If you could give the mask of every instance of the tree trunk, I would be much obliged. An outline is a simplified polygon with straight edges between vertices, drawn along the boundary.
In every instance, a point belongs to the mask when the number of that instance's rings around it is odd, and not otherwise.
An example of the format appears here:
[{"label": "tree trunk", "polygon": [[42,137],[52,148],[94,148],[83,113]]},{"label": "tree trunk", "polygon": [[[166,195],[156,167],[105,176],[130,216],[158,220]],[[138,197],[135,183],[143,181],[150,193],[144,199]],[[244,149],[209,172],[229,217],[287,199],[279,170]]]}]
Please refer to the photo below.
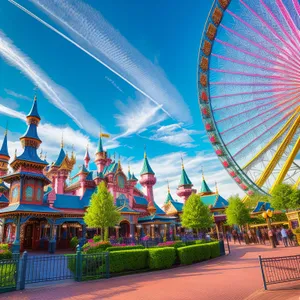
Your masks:
[{"label": "tree trunk", "polygon": [[101,240],[104,241],[104,229],[105,228],[101,227]]},{"label": "tree trunk", "polygon": [[110,229],[106,227],[104,233],[104,241],[108,241],[109,230]]}]

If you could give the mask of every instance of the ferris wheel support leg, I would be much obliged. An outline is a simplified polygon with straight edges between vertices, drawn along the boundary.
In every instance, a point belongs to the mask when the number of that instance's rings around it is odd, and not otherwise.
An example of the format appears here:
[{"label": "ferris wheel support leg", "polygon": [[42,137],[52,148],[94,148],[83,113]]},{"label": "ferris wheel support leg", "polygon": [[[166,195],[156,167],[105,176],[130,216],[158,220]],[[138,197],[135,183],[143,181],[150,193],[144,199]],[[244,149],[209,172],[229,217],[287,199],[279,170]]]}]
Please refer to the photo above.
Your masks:
[{"label": "ferris wheel support leg", "polygon": [[275,186],[283,182],[284,179],[293,162],[297,155],[299,151],[300,147],[300,137],[299,137],[291,152],[286,161],[284,165],[276,179],[271,188],[269,192],[270,194],[274,190]]},{"label": "ferris wheel support leg", "polygon": [[243,170],[250,166],[253,162],[261,156],[264,152],[268,150],[269,147],[271,147],[271,145],[285,133],[291,123],[300,111],[300,108],[298,108],[289,119],[285,124],[280,130],[265,147],[258,152],[247,164],[243,166]]},{"label": "ferris wheel support leg", "polygon": [[276,152],[268,164],[266,168],[259,178],[256,182],[256,184],[260,187],[262,187],[273,171],[284,152],[288,146],[291,142],[299,127],[300,119],[300,115],[299,115],[292,126],[289,130],[286,136],[278,148]]},{"label": "ferris wheel support leg", "polygon": [[299,189],[298,188],[300,184],[300,175],[295,185],[294,186],[295,189]]}]

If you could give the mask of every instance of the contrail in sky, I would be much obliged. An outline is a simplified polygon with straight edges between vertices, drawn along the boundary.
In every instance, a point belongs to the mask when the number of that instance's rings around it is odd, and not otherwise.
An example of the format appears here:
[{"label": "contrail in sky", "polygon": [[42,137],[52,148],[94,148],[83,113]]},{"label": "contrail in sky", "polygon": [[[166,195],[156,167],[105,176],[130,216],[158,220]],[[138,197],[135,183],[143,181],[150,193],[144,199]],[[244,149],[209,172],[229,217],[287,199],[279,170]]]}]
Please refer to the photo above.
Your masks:
[{"label": "contrail in sky", "polygon": [[[98,62],[105,66],[105,67],[118,76],[150,100],[163,111],[171,118],[173,119],[173,116],[178,119],[183,118],[184,115],[189,116],[185,120],[190,119],[189,111],[185,104],[184,104],[183,100],[176,95],[178,99],[175,99],[175,96],[169,95],[168,91],[161,90],[161,87],[155,87],[156,82],[150,80],[151,86],[148,87],[151,92],[157,89],[160,97],[161,102],[156,100],[143,89],[139,87],[134,83],[119,72],[114,68],[110,66],[105,62],[101,59],[79,44],[73,39],[69,37],[45,21],[40,18],[24,7],[15,1],[13,0],[7,0],[11,3],[50,29],[83,51]],[[70,25],[60,19],[50,11],[49,11],[38,2],[32,1],[47,12],[52,17],[56,18],[66,26],[70,29]],[[173,103],[168,103],[164,98],[169,98]],[[150,78],[146,78],[143,83],[148,83]],[[81,38],[83,37],[74,29],[75,33]],[[137,73],[145,70],[137,70],[131,71]],[[129,62],[135,67],[136,67],[134,60],[133,62]],[[170,108],[167,111],[165,107],[169,105]],[[173,113],[169,113],[170,109],[173,110]],[[125,72],[129,72],[132,70],[125,70]],[[92,39],[96,36],[91,36],[90,39]],[[98,32],[92,32],[98,35]],[[98,15],[94,18],[97,20]],[[114,43],[114,41],[110,41],[108,42]],[[127,47],[131,45],[126,41],[128,43]],[[155,69],[153,71],[161,71]],[[125,57],[128,54],[125,52]],[[108,23],[106,25],[111,27]],[[142,59],[146,60],[143,56]],[[70,13],[73,13],[72,9]],[[119,37],[115,37],[116,39]],[[86,42],[87,40],[83,41]],[[131,49],[127,50],[130,51]]]}]

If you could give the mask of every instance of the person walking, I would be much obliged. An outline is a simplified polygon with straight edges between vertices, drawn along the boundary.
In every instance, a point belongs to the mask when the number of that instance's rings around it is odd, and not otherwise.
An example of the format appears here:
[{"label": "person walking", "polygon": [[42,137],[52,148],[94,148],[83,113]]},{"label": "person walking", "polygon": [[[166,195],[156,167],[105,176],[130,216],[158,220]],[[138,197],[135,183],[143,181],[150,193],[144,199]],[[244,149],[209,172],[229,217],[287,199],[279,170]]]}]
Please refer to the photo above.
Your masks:
[{"label": "person walking", "polygon": [[284,246],[287,247],[288,245],[288,236],[286,231],[282,226],[281,231],[281,237],[283,241]]},{"label": "person walking", "polygon": [[256,236],[257,238],[259,243],[262,244],[263,244],[263,239],[262,234],[259,228],[257,226],[256,232]]},{"label": "person walking", "polygon": [[292,230],[290,229],[288,229],[287,232],[288,239],[290,246],[295,246],[294,235]]},{"label": "person walking", "polygon": [[273,243],[273,247],[276,248],[276,239],[274,234],[273,233],[272,229],[269,229],[268,232],[268,236],[270,240],[270,244],[272,245]]}]

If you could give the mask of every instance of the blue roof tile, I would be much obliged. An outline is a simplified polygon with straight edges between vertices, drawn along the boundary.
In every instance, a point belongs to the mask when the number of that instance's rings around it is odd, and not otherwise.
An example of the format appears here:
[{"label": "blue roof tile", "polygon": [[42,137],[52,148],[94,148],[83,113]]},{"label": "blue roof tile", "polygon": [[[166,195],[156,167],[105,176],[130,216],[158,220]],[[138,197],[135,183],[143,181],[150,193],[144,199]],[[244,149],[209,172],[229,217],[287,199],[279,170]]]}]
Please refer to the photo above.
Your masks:
[{"label": "blue roof tile", "polygon": [[172,203],[172,204],[178,212],[181,212],[183,210],[183,206],[184,204],[180,202],[174,200],[170,202]]},{"label": "blue roof tile", "polygon": [[57,214],[61,213],[60,211],[49,207],[50,206],[41,205],[27,204],[23,204],[17,203],[8,206],[0,210],[0,215],[1,213],[14,212],[18,212],[16,211],[25,212],[33,212],[52,213],[57,213]]},{"label": "blue roof tile", "polygon": [[41,141],[39,137],[37,132],[37,128],[36,124],[31,123],[27,128],[26,132],[25,133],[21,138],[31,138]]},{"label": "blue roof tile", "polygon": [[218,197],[213,207],[216,208],[223,208],[227,207],[229,203],[227,203],[229,202],[222,197],[223,196],[218,195]]},{"label": "blue roof tile", "polygon": [[0,150],[0,155],[3,155],[9,157],[8,149],[7,138],[7,131],[4,136],[4,137],[1,149]]},{"label": "blue roof tile", "polygon": [[3,194],[0,196],[0,203],[9,203],[9,201],[7,197]]},{"label": "blue roof tile", "polygon": [[24,161],[28,161],[41,164],[46,165],[45,161],[41,159],[40,158],[37,154],[37,149],[33,147],[26,146],[23,153],[15,159]]},{"label": "blue roof tile", "polygon": [[35,117],[39,119],[40,119],[39,112],[38,114],[37,102],[37,98],[35,95],[34,100],[34,101],[31,109],[28,115],[26,116],[29,117]]},{"label": "blue roof tile", "polygon": [[268,202],[262,202],[264,201],[260,202],[262,201],[258,202],[256,206],[253,211],[253,213],[256,213],[268,210],[269,209],[273,211],[274,211],[274,208],[272,208],[270,203]]},{"label": "blue roof tile", "polygon": [[81,199],[82,203],[83,201],[83,206],[86,207],[88,207],[90,204],[91,198],[93,194],[96,190],[96,188],[92,189],[87,189]]},{"label": "blue roof tile", "polygon": [[54,202],[54,207],[56,208],[75,209],[83,209],[84,207],[84,202],[80,200],[80,196],[68,195],[61,194],[57,194],[56,196],[56,200]]},{"label": "blue roof tile", "polygon": [[156,214],[163,215],[165,215],[165,213],[156,203],[155,201],[154,204],[154,205],[156,209]]},{"label": "blue roof tile", "polygon": [[60,167],[66,155],[64,149],[62,148],[61,147],[59,155],[55,163],[54,162],[54,166]]},{"label": "blue roof tile", "polygon": [[146,205],[147,207],[148,203],[148,202],[146,198],[138,196],[134,196],[134,201],[135,199],[136,204],[141,205]]},{"label": "blue roof tile", "polygon": [[141,223],[147,222],[162,221],[168,223],[173,223],[176,218],[177,217],[158,216],[160,215],[155,214],[154,215],[138,218],[138,222]]}]

